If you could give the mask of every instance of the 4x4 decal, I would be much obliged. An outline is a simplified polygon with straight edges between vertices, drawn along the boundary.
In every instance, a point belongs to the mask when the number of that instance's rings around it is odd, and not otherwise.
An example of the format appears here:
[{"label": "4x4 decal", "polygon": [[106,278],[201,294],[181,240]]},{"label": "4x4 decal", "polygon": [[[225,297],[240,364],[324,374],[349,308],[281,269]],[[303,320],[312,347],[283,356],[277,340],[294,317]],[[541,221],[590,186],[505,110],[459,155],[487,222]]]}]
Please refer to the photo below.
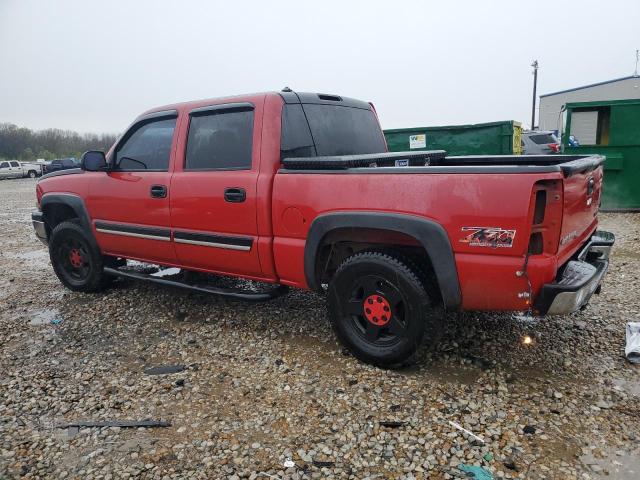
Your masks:
[{"label": "4x4 decal", "polygon": [[462,243],[466,243],[470,246],[479,247],[504,248],[512,248],[516,230],[510,230],[497,227],[462,227],[461,229],[466,235],[458,241]]}]

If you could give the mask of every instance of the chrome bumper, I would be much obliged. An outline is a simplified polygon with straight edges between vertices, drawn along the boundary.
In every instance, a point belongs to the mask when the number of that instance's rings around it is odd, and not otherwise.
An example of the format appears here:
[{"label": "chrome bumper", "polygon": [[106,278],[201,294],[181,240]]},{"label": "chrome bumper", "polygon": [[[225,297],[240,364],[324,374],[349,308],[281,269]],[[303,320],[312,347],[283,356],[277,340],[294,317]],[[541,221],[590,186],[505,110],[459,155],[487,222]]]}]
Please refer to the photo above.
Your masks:
[{"label": "chrome bumper", "polygon": [[611,232],[597,231],[574,259],[570,260],[559,273],[558,279],[554,283],[544,284],[534,304],[535,311],[543,315],[558,315],[572,313],[584,307],[594,293],[598,293],[601,282],[608,269],[610,253],[615,241],[615,237]]},{"label": "chrome bumper", "polygon": [[42,212],[38,211],[34,211],[31,215],[32,219],[32,223],[34,228],[35,233],[38,239],[46,245],[48,245],[48,240],[47,235],[46,228]]}]

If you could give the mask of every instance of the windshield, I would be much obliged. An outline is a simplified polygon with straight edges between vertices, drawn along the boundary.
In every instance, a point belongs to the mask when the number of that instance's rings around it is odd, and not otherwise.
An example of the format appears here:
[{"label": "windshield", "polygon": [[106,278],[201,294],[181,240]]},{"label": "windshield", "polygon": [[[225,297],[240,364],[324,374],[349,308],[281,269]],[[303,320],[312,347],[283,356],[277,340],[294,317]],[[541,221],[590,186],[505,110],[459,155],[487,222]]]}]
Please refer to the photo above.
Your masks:
[{"label": "windshield", "polygon": [[374,113],[369,109],[320,104],[288,104],[283,107],[282,125],[281,158],[296,157],[329,156],[358,154],[381,153],[387,151],[383,136]]}]

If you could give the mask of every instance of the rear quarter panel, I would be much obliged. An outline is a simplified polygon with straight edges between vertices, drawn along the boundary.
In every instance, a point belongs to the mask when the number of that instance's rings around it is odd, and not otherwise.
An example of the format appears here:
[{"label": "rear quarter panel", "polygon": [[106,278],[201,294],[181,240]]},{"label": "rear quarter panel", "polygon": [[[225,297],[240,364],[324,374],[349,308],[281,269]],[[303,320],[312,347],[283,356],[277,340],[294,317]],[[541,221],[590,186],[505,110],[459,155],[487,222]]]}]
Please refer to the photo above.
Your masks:
[{"label": "rear quarter panel", "polygon": [[[277,271],[282,283],[302,287],[307,287],[304,275],[304,253],[305,239],[311,223],[319,215],[334,211],[372,211],[400,213],[428,218],[442,225],[446,230],[455,256],[465,309],[520,310],[528,308],[528,300],[518,295],[528,290],[526,280],[515,275],[521,267],[528,246],[532,212],[530,208],[532,186],[537,180],[559,178],[559,173],[539,174],[491,174],[327,173],[281,173],[275,176],[273,203],[274,255]],[[467,227],[489,227],[515,231],[512,246],[503,248],[473,246],[463,240],[468,234]],[[554,257],[541,256],[529,265],[530,279],[537,284],[551,280],[555,272],[556,262]]]}]

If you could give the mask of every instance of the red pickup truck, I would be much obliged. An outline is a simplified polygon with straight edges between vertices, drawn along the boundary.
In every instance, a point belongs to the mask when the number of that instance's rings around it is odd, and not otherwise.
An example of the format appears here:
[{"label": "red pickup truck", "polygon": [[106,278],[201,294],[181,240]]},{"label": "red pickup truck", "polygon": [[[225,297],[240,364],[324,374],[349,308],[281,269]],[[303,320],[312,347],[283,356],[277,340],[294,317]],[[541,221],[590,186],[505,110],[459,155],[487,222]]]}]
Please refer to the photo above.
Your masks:
[{"label": "red pickup truck", "polygon": [[[62,284],[75,291],[97,291],[118,275],[249,300],[265,300],[283,294],[289,286],[326,293],[331,321],[340,340],[360,359],[383,367],[396,366],[410,361],[420,344],[434,345],[443,329],[443,310],[489,310],[528,311],[539,315],[568,313],[580,309],[601,286],[614,236],[596,229],[603,177],[601,156],[494,156],[448,157],[441,151],[388,153],[373,104],[339,96],[285,91],[183,103],[154,109],[138,117],[107,154],[93,151],[84,154],[80,168],[47,174],[36,184],[38,210],[31,216],[37,236],[49,245],[51,263]],[[202,282],[202,273],[239,277],[275,285],[260,291],[213,288]],[[186,275],[168,278],[133,269],[128,259],[181,269]]]}]

